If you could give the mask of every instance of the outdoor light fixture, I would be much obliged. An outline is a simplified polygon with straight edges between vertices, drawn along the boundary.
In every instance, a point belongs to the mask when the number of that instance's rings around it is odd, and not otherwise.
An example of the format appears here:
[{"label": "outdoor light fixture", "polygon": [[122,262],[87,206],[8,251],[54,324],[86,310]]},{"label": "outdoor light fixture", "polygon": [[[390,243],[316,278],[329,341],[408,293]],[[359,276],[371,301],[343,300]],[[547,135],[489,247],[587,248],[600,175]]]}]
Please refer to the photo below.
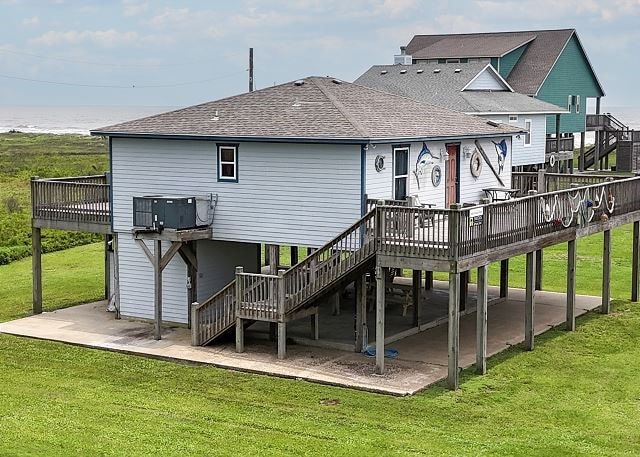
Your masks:
[{"label": "outdoor light fixture", "polygon": [[464,146],[463,149],[463,153],[465,158],[469,159],[471,156],[471,148],[468,146]]},{"label": "outdoor light fixture", "polygon": [[440,149],[440,157],[441,157],[446,161],[450,160],[449,159],[449,155],[447,151],[445,149],[441,148]]}]

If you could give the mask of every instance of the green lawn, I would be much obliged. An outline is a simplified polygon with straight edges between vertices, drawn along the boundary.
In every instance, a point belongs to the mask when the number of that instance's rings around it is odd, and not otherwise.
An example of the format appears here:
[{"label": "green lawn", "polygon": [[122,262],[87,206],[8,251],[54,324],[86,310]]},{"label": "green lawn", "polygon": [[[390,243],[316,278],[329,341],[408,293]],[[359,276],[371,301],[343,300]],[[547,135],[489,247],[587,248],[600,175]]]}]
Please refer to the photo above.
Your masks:
[{"label": "green lawn", "polygon": [[[0,455],[389,455],[548,455],[640,455],[640,383],[637,378],[640,367],[640,306],[617,299],[609,316],[593,314],[578,319],[578,329],[574,334],[555,329],[536,339],[536,350],[530,353],[515,348],[490,359],[486,377],[464,371],[460,390],[452,393],[437,385],[414,397],[396,398],[302,382],[233,372],[205,366],[191,366],[47,342],[0,335]],[[48,309],[100,297],[102,260],[100,244],[44,255],[44,301]],[[28,260],[0,267],[0,321],[28,313],[30,297],[30,264]],[[579,241],[579,292],[598,293],[599,236]],[[628,229],[614,232],[614,297],[627,297],[629,248]],[[562,289],[564,282],[563,249],[546,250],[545,264],[547,289]],[[520,261],[512,262],[512,285],[522,284]]]}]

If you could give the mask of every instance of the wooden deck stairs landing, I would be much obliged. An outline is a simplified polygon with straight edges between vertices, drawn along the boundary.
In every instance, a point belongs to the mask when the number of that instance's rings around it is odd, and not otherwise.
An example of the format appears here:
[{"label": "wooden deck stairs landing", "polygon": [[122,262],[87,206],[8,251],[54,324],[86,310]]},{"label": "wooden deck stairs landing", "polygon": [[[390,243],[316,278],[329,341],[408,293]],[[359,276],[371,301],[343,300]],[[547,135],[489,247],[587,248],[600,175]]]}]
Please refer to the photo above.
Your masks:
[{"label": "wooden deck stairs landing", "polygon": [[335,291],[341,286],[351,281],[359,274],[374,267],[376,253],[375,232],[375,208],[343,232],[300,262],[287,270],[282,270],[276,275],[245,273],[240,267],[236,271],[236,279],[214,295],[202,303],[194,303],[191,310],[192,338],[192,345],[206,345],[235,327],[237,318],[250,321],[286,322],[300,316],[311,314],[307,310],[319,299]]},{"label": "wooden deck stairs landing", "polygon": [[640,156],[640,132],[632,130],[611,114],[587,115],[587,129],[597,131],[596,142],[592,147],[585,151],[583,168],[586,170],[594,166],[597,160],[601,160],[607,158],[612,152],[617,151],[618,158],[617,162],[617,166],[620,171],[638,171],[640,164],[637,164]]}]

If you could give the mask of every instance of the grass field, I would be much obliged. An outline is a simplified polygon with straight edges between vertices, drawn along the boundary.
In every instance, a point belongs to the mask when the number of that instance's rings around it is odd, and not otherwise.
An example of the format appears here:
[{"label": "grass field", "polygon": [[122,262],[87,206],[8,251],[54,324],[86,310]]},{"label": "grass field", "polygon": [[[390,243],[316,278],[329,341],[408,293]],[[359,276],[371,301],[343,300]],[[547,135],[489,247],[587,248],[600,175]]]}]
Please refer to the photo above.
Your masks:
[{"label": "grass field", "polygon": [[[461,389],[452,393],[437,385],[414,397],[396,398],[307,383],[232,372],[204,366],[190,366],[47,342],[0,335],[0,454],[7,455],[285,455],[522,455],[530,456],[601,455],[640,455],[640,384],[636,379],[640,364],[640,306],[621,299],[628,296],[629,230],[623,229],[614,232],[613,294],[617,298],[610,316],[591,314],[578,320],[578,329],[574,334],[555,329],[536,339],[536,350],[529,353],[515,348],[490,359],[486,377],[463,371]],[[100,244],[44,255],[45,306],[50,309],[100,297],[102,291]],[[30,264],[28,259],[0,267],[0,283],[12,286],[0,296],[0,321],[28,313],[30,297]],[[579,241],[579,293],[597,293],[599,251],[598,236]],[[563,249],[545,250],[546,288],[560,290],[564,287]],[[523,283],[520,261],[511,263],[511,284]],[[80,270],[79,259],[87,265]]]},{"label": "grass field", "polygon": [[[31,242],[30,219],[30,176],[48,177],[75,176],[104,173],[108,167],[107,148],[106,139],[77,135],[65,135],[6,133],[0,133],[0,264],[5,264],[15,259],[29,255]],[[43,230],[43,251],[49,252],[97,241],[97,235]]]}]

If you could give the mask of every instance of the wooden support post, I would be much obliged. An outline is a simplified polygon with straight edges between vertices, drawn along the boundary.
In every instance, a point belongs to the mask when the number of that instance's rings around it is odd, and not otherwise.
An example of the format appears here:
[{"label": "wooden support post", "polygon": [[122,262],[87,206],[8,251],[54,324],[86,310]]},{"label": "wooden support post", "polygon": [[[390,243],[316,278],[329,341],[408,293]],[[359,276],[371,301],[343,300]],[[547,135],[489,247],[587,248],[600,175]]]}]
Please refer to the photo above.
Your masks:
[{"label": "wooden support post", "polygon": [[585,170],[585,156],[584,158],[585,150],[585,138],[586,134],[584,131],[580,133],[580,145],[579,166],[579,171],[581,172]]},{"label": "wooden support post", "polygon": [[536,259],[535,257],[535,290],[542,290],[543,284],[543,251],[544,250],[540,249],[535,252]]},{"label": "wooden support post", "polygon": [[632,284],[631,301],[637,302],[639,297],[640,283],[640,221],[635,221],[633,224],[633,234],[632,257]]},{"label": "wooden support post", "polygon": [[162,249],[161,240],[154,240],[154,253],[153,257],[154,263],[154,273],[155,277],[154,292],[154,317],[155,321],[154,330],[154,340],[161,340],[162,310],[162,254]]},{"label": "wooden support post", "polygon": [[458,389],[459,377],[459,312],[460,290],[460,273],[455,273],[449,272],[449,301],[448,312],[449,316],[448,325],[448,385],[449,389],[454,390]]},{"label": "wooden support post", "polygon": [[340,291],[338,291],[331,295],[332,313],[333,316],[339,316],[341,313],[341,295]]},{"label": "wooden support post", "polygon": [[575,312],[576,290],[576,284],[575,280],[576,276],[576,263],[577,259],[576,246],[576,239],[568,241],[568,253],[567,276],[567,310],[566,329],[570,331],[575,331]]},{"label": "wooden support post", "polygon": [[[242,301],[242,283],[241,276],[243,272],[243,266],[237,266],[235,270],[236,276],[235,288],[235,292],[236,312],[241,309]],[[236,352],[240,353],[244,351],[244,323],[242,318],[236,317],[235,335],[236,343]]]},{"label": "wooden support post", "polygon": [[421,320],[421,299],[422,283],[421,285],[422,277],[422,270],[413,270],[412,283],[412,289],[413,311],[413,324],[415,327],[419,327]]},{"label": "wooden support post", "polygon": [[460,273],[460,311],[466,310],[468,301],[468,287],[470,279],[470,271],[465,271]]},{"label": "wooden support post", "polygon": [[433,289],[433,272],[431,271],[425,271],[425,290],[427,291]]},{"label": "wooden support post", "polygon": [[298,251],[298,247],[296,246],[291,246],[290,249],[290,266],[293,266],[297,264],[299,260],[297,259],[299,258]]},{"label": "wooden support post", "polygon": [[378,374],[383,374],[385,369],[384,362],[384,356],[385,346],[384,342],[385,334],[384,330],[385,318],[385,281],[387,274],[387,268],[377,266],[375,270],[376,284],[376,367],[375,372]]},{"label": "wooden support post", "polygon": [[278,321],[277,325],[278,329],[278,348],[277,355],[278,359],[284,359],[286,356],[286,332],[285,309],[285,298],[284,275],[284,270],[278,270]]},{"label": "wooden support post", "polygon": [[109,300],[110,296],[110,269],[111,271],[110,262],[110,247],[109,249],[110,241],[110,235],[104,235],[104,296],[105,300]]},{"label": "wooden support post", "polygon": [[544,169],[537,171],[537,190],[536,188],[538,194],[544,193],[547,191],[546,186],[546,173]]},{"label": "wooden support post", "polygon": [[603,266],[602,289],[602,299],[601,312],[607,315],[610,311],[610,286],[611,274],[610,276],[611,268],[611,230],[604,230],[603,247]]},{"label": "wooden support post", "polygon": [[193,302],[190,307],[190,316],[189,321],[192,323],[191,328],[191,346],[199,346],[200,342],[197,321],[197,309],[200,303],[196,302]]},{"label": "wooden support post", "polygon": [[508,258],[501,261],[500,266],[500,285],[499,283],[500,290],[499,295],[502,299],[508,297],[508,292],[509,286],[508,282],[509,272],[509,260]]},{"label": "wooden support post", "polygon": [[366,278],[366,273],[358,276],[355,282],[356,296],[356,302],[355,306],[356,310],[355,323],[355,352],[363,352],[367,345],[367,301]]},{"label": "wooden support post", "polygon": [[280,250],[278,245],[269,245],[269,274],[276,275],[279,263]]},{"label": "wooden support post", "polygon": [[41,229],[38,227],[32,227],[32,286],[33,314],[38,314],[42,313],[42,258],[41,235]]},{"label": "wooden support post", "polygon": [[[270,249],[268,244],[264,244],[264,263],[265,267],[266,265],[270,265]],[[264,266],[261,264],[260,263],[260,267]]]},{"label": "wooden support post", "polygon": [[594,159],[594,169],[596,170],[600,170],[601,166],[600,165],[600,156],[601,151],[600,147],[601,143],[601,135],[600,131],[596,130],[595,133],[595,147],[594,154],[595,152]]},{"label": "wooden support post", "polygon": [[487,370],[486,357],[487,359],[487,314],[488,292],[488,285],[487,264],[477,268],[477,298],[476,321],[476,373],[481,374],[485,374]]},{"label": "wooden support post", "polygon": [[310,320],[312,337],[315,341],[319,339],[319,313],[317,312],[310,316]]},{"label": "wooden support post", "polygon": [[[556,151],[558,155],[560,157],[561,149],[560,126],[561,119],[560,114],[556,114],[556,123],[555,127],[556,143]],[[558,160],[558,167],[560,170],[560,164]]]},{"label": "wooden support post", "polygon": [[534,346],[535,329],[534,326],[535,304],[535,278],[537,278],[536,271],[536,252],[528,252],[526,255],[526,277],[525,282],[526,286],[525,299],[525,316],[524,320],[525,324],[525,340],[524,345],[526,350],[533,350]]}]

